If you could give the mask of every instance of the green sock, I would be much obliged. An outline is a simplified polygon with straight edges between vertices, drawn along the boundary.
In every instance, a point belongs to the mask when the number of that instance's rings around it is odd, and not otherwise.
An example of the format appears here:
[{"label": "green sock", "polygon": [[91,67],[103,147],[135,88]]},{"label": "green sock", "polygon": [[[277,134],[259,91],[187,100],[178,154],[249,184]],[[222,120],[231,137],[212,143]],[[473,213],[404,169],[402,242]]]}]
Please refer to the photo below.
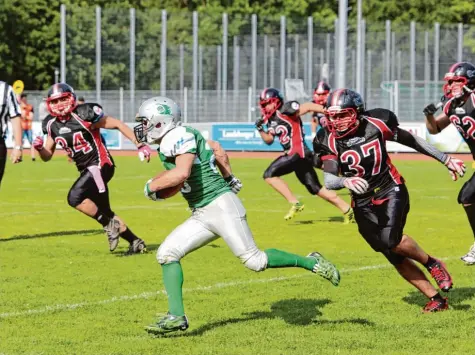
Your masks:
[{"label": "green sock", "polygon": [[164,283],[167,294],[169,306],[169,310],[170,314],[177,316],[184,316],[184,309],[182,293],[183,277],[183,273],[181,265],[179,262],[173,262],[171,263],[162,265]]},{"label": "green sock", "polygon": [[304,268],[311,271],[316,264],[316,260],[312,258],[306,257],[301,256],[283,251],[276,249],[266,249],[264,252],[266,253],[268,260],[267,268],[297,267]]}]

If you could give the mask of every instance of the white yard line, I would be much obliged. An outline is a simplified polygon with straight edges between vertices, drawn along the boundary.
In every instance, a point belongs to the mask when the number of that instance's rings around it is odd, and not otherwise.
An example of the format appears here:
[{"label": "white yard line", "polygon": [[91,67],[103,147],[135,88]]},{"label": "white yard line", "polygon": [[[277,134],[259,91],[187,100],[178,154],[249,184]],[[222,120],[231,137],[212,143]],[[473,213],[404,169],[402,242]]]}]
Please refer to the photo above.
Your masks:
[{"label": "white yard line", "polygon": [[[118,296],[103,300],[90,302],[88,301],[70,304],[64,304],[48,305],[41,308],[32,309],[20,311],[16,311],[0,313],[0,318],[9,318],[34,315],[60,311],[73,310],[86,307],[102,305],[139,299],[149,299],[159,295],[165,295],[167,291],[163,290],[153,291],[143,292],[139,294]],[[307,277],[316,277],[316,275],[309,273],[285,277],[278,277],[263,279],[256,279],[225,282],[207,286],[200,286],[193,288],[185,288],[182,290],[186,293],[193,293],[203,291],[211,291],[224,288],[235,287],[245,285],[273,282],[278,282]],[[393,267],[389,264],[384,264],[372,265],[355,268],[345,269],[341,269],[339,273],[346,273],[388,268]],[[442,258],[445,260],[455,259],[455,257]]]}]

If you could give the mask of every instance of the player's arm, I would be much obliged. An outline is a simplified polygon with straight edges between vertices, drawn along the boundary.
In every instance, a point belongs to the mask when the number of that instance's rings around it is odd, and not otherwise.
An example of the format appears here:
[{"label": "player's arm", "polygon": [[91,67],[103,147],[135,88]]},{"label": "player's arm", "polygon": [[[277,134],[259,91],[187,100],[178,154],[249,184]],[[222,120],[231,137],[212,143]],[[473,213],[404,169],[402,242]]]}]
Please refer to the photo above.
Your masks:
[{"label": "player's arm", "polygon": [[297,114],[300,116],[304,115],[310,112],[319,113],[324,114],[325,112],[324,106],[311,102],[307,102],[300,105],[299,106]]},{"label": "player's arm", "polygon": [[43,140],[41,136],[36,137],[33,143],[33,147],[37,150],[41,158],[44,162],[46,162],[50,160],[54,154],[56,145],[55,142],[52,137],[48,135],[46,141],[43,145]]},{"label": "player's arm", "polygon": [[267,145],[271,145],[274,141],[274,135],[270,132],[268,131],[267,133],[264,129],[264,119],[260,118],[255,123],[256,128],[258,131],[260,135],[263,140]]},{"label": "player's arm", "polygon": [[436,117],[433,116],[438,109],[438,107],[432,103],[424,108],[423,112],[425,116],[425,120],[426,126],[430,134],[438,134],[450,124],[450,121],[448,117],[444,112],[440,114]]},{"label": "player's arm", "polygon": [[143,162],[144,158],[149,163],[152,151],[148,145],[144,143],[136,141],[135,135],[132,129],[120,120],[113,117],[104,115],[95,123],[90,127],[93,129],[101,129],[99,128],[108,129],[117,129],[128,139],[136,146],[139,151],[139,157]]},{"label": "player's arm", "polygon": [[231,165],[228,156],[226,152],[222,147],[218,141],[207,140],[208,145],[210,146],[214,153],[217,165],[223,177],[230,187],[233,192],[237,194],[242,188],[242,182],[238,178],[233,175]]},{"label": "player's arm", "polygon": [[146,192],[149,196],[154,192],[167,188],[176,186],[186,181],[190,175],[193,164],[196,154],[192,153],[185,153],[177,156],[176,155],[175,162],[176,167],[172,169],[165,172],[160,178],[153,180],[152,179],[148,181],[145,187]]},{"label": "player's arm", "polygon": [[12,126],[12,132],[15,142],[13,151],[11,155],[11,160],[14,164],[18,163],[22,161],[22,138],[21,115],[21,111],[20,106],[11,86],[7,85],[7,108],[10,119]]},{"label": "player's arm", "polygon": [[330,190],[338,190],[343,188],[347,188],[357,194],[362,194],[366,192],[369,186],[368,182],[364,179],[357,177],[343,177],[339,176],[339,165],[337,160],[335,156],[331,156],[327,155],[322,157],[323,162],[324,178],[324,183],[326,188]]},{"label": "player's arm", "polygon": [[420,153],[431,157],[435,159],[445,165],[449,170],[452,176],[453,180],[457,180],[457,174],[462,177],[464,175],[466,168],[464,164],[461,160],[453,158],[446,154],[440,151],[423,139],[417,136],[412,135],[411,133],[398,127],[394,131],[394,136],[392,140],[399,143],[414,149]]}]

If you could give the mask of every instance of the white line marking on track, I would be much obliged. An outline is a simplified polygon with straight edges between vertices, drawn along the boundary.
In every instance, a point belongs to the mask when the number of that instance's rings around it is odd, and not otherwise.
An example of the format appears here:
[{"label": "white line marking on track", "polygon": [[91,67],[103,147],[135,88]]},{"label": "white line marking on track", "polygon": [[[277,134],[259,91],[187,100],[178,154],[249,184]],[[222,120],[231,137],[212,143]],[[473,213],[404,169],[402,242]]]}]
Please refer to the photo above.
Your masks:
[{"label": "white line marking on track", "polygon": [[[102,305],[126,301],[141,299],[149,299],[158,295],[165,295],[167,291],[163,290],[153,291],[143,292],[139,294],[119,296],[103,300],[90,302],[86,301],[72,304],[58,304],[45,306],[41,308],[10,312],[0,313],[0,319],[33,315],[61,311],[73,310],[86,307]],[[306,277],[316,277],[316,275],[309,273],[305,273],[305,274],[282,277],[278,277],[263,279],[243,280],[219,283],[207,286],[200,286],[193,288],[185,288],[182,290],[186,293],[192,293],[202,291],[207,291],[231,287],[263,283],[285,281],[294,279],[298,279]],[[393,266],[389,264],[383,264],[371,265],[355,268],[345,269],[341,269],[339,273],[346,273],[388,268]],[[455,259],[455,257],[447,257],[441,259],[446,260]]]}]

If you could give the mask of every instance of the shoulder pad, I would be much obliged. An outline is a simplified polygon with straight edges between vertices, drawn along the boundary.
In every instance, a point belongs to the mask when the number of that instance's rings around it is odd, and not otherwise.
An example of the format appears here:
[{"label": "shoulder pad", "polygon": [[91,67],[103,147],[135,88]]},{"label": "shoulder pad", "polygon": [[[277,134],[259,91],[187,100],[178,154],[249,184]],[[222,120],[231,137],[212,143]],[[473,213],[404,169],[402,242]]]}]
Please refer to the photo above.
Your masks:
[{"label": "shoulder pad", "polygon": [[300,106],[299,102],[295,101],[289,101],[285,103],[279,111],[283,114],[288,116],[292,116],[296,114],[298,111],[300,107]]},{"label": "shoulder pad", "polygon": [[48,135],[49,134],[48,129],[49,124],[50,126],[50,121],[54,121],[56,119],[53,116],[49,115],[47,115],[42,121],[42,131],[44,135]]},{"label": "shoulder pad", "polygon": [[175,157],[175,156],[187,153],[191,153],[195,154],[197,151],[197,144],[196,139],[194,134],[190,132],[184,127],[180,126],[170,131],[166,134],[161,142],[160,147],[160,152],[167,157]]},{"label": "shoulder pad", "polygon": [[104,115],[103,109],[102,108],[99,104],[93,103],[87,103],[79,105],[75,108],[74,112],[83,120],[87,122],[94,123],[98,122]]}]

